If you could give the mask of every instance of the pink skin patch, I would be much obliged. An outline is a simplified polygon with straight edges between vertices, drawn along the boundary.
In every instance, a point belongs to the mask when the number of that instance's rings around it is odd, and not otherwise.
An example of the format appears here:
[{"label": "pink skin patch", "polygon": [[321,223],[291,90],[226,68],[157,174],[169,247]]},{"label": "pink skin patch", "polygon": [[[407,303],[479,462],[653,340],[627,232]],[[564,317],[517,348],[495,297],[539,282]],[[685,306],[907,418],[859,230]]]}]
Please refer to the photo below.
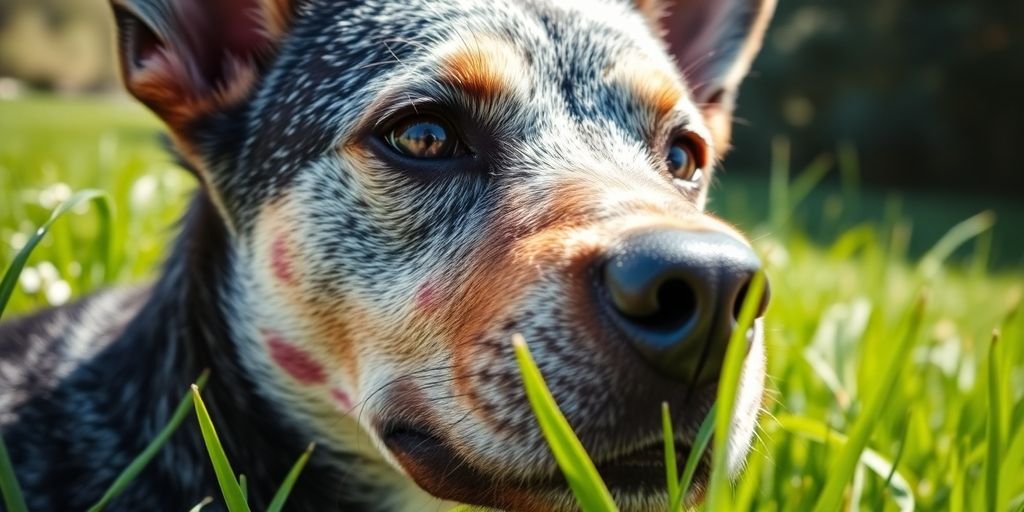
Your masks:
[{"label": "pink skin patch", "polygon": [[335,387],[331,389],[331,395],[332,397],[344,411],[350,411],[352,408],[352,401],[349,395],[341,389]]},{"label": "pink skin patch", "polygon": [[278,235],[271,244],[270,252],[271,266],[275,277],[281,281],[287,283],[293,282],[294,278],[294,274],[289,254],[289,248],[285,237]]},{"label": "pink skin patch", "polygon": [[435,286],[432,281],[427,281],[421,285],[416,295],[416,308],[420,310],[428,312],[434,309],[437,304],[438,295]]},{"label": "pink skin patch", "polygon": [[280,335],[269,332],[266,336],[269,353],[273,361],[294,379],[302,384],[309,385],[323,384],[327,377],[324,367],[319,363],[308,353],[283,339]]}]

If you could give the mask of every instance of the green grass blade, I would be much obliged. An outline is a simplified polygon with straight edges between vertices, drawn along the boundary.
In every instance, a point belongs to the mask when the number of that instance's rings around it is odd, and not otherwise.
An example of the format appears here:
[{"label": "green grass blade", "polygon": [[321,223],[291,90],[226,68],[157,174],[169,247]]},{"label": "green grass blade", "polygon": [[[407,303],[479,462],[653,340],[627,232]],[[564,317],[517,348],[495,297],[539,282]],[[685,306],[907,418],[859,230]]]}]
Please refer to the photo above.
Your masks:
[{"label": "green grass blade", "polygon": [[986,499],[986,510],[1006,510],[999,503],[1000,467],[1002,455],[1001,411],[998,354],[999,333],[994,331],[992,338],[988,356],[988,396],[987,455],[985,481]]},{"label": "green grass blade", "polygon": [[[898,445],[897,451],[891,463],[891,467],[884,481],[884,487],[889,489],[894,488],[893,481],[897,474],[897,470],[904,454],[907,443],[907,436],[909,432],[909,424],[910,418],[908,417],[904,422],[901,430],[900,441]],[[876,509],[881,511],[884,507],[883,499],[885,495],[880,493]],[[912,497],[908,488],[905,494]],[[910,510],[913,510],[913,505],[911,502]]]},{"label": "green grass blade", "polygon": [[246,476],[243,474],[239,474],[238,480],[240,489],[241,489],[242,496],[248,503],[248,484]]},{"label": "green grass blade", "polygon": [[896,382],[903,364],[908,357],[914,344],[922,319],[926,302],[923,295],[912,309],[906,331],[894,348],[894,352],[879,376],[879,383],[868,398],[856,421],[851,428],[848,441],[840,451],[835,463],[831,464],[831,471],[824,488],[814,508],[815,512],[830,512],[839,510],[846,484],[851,480],[876,423],[876,419],[880,416],[894,391]]},{"label": "green grass blade", "polygon": [[241,489],[220,442],[211,418],[200,395],[199,388],[193,384],[192,389],[193,401],[204,441],[211,459],[219,485],[229,512],[249,512],[249,507],[242,493]]},{"label": "green grass blade", "polygon": [[773,229],[781,230],[785,228],[785,219],[789,216],[791,209],[789,194],[790,153],[791,151],[789,139],[777,135],[772,141],[769,193],[770,222]]},{"label": "green grass blade", "polygon": [[765,284],[765,276],[762,270],[756,274],[751,281],[735,328],[730,338],[719,383],[712,455],[712,467],[708,489],[707,510],[731,510],[731,476],[728,471],[727,448],[740,376],[748,345],[747,335],[763,296]]},{"label": "green grass blade", "polygon": [[205,497],[188,512],[199,512],[206,506],[213,502],[212,497]]},{"label": "green grass blade", "polygon": [[[0,319],[14,291],[19,277],[32,252],[45,236],[55,222],[72,209],[83,202],[94,201],[103,218],[107,219],[103,245],[109,244],[110,197],[102,191],[88,189],[77,192],[57,207],[50,216],[32,235],[20,249],[6,270],[0,283]],[[10,512],[27,512],[27,507],[23,494],[16,478],[6,445],[0,437],[0,492],[3,496],[5,507]]]},{"label": "green grass blade", "polygon": [[[865,449],[859,455],[859,462],[886,481],[893,497],[901,511],[908,512],[915,509],[916,504],[910,483],[905,476],[896,470],[897,460],[889,461],[875,450]],[[781,414],[776,417],[777,424],[784,430],[821,444],[841,450],[849,444],[849,439],[841,433],[836,432],[821,420],[786,414]]]},{"label": "green grass blade", "polygon": [[[88,509],[88,512],[98,512],[102,510],[115,498],[120,495],[143,470],[176,431],[183,421],[192,411],[191,390],[184,394],[169,421],[138,456],[126,467],[97,503]],[[201,389],[205,386],[209,376],[209,371],[204,371],[194,384]]]},{"label": "green grass blade", "polygon": [[275,494],[267,509],[267,512],[279,512],[283,509],[284,505],[294,486],[300,474],[310,458],[315,447],[315,443],[311,443],[290,470],[285,479]]},{"label": "green grass blade", "polygon": [[[1010,441],[1009,438],[1007,447],[1003,452],[1003,459],[1001,463],[1001,482],[1013,482],[1015,478],[1019,478],[1019,474],[1024,460],[1024,429],[1018,428]],[[1008,497],[1013,490],[1008,486],[1005,485],[1000,487],[1000,494],[1007,497],[1000,497],[1000,503],[1009,500]]]},{"label": "green grass blade", "polygon": [[806,199],[814,189],[825,177],[834,165],[834,157],[828,153],[817,156],[790,185],[789,195],[790,207],[789,215],[793,214],[796,207]]},{"label": "green grass blade", "polygon": [[617,510],[613,499],[588,455],[566,419],[559,409],[530,353],[523,337],[517,334],[512,339],[526,394],[542,432],[549,444],[550,448],[583,512],[601,512]]},{"label": "green grass blade", "polygon": [[19,484],[18,484],[8,452],[1,437],[0,440],[0,492],[3,496],[5,508],[9,512],[28,512],[27,506]]},{"label": "green grass blade", "polygon": [[674,436],[674,430],[669,410],[669,406],[667,402],[662,402],[662,419],[666,474],[668,494],[670,498],[670,502],[674,502],[679,494],[679,485]]},{"label": "green grass blade", "polygon": [[988,210],[979,213],[959,223],[949,230],[925,255],[921,260],[919,267],[920,272],[927,277],[933,277],[940,269],[943,264],[955,250],[965,243],[989,230],[995,225],[996,217],[993,211]]},{"label": "green grass blade", "polygon": [[680,493],[671,501],[670,512],[676,512],[680,510],[683,501],[688,493],[699,462],[703,456],[710,442],[714,427],[717,407],[715,402],[709,410],[706,416],[702,422],[686,462],[682,478],[679,485]]},{"label": "green grass blade", "polygon": [[[111,210],[111,200],[105,192],[92,189],[86,189],[75,193],[65,201],[55,208],[48,219],[28,238],[25,244],[16,255],[0,281],[0,318],[4,311],[17,284],[18,279],[31,253],[58,219],[80,204],[90,201],[94,202],[102,217],[109,218]],[[104,244],[109,243],[109,233],[100,237]]]}]

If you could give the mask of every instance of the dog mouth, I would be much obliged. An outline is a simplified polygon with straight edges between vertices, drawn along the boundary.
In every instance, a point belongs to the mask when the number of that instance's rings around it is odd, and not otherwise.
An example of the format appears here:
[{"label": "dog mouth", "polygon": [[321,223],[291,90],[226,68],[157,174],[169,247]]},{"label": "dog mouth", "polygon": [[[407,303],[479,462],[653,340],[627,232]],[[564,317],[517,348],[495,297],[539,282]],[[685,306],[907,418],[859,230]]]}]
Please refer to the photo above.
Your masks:
[{"label": "dog mouth", "polygon": [[[509,476],[482,470],[472,464],[446,440],[430,432],[428,428],[406,425],[396,425],[382,430],[384,444],[416,483],[429,493],[442,499],[479,506],[513,510],[553,510],[570,496],[568,484],[561,472],[539,471],[536,476],[528,477]],[[610,491],[617,496],[639,496],[653,498],[667,494],[664,442],[652,434],[652,441],[609,457],[598,459],[595,463],[598,472]],[[690,452],[690,443],[676,440],[676,466],[681,473]],[[701,459],[694,480],[701,481],[707,474],[707,464]]]}]

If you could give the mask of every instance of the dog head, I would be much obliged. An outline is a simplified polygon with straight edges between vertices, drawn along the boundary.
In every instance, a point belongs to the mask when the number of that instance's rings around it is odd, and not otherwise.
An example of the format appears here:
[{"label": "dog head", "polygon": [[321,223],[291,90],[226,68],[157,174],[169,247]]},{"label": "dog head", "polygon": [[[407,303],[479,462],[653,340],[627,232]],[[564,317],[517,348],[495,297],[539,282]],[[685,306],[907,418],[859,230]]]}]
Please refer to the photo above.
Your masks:
[{"label": "dog head", "polygon": [[[703,211],[716,161],[728,147],[730,115],[737,87],[757,50],[774,3],[770,0],[688,0],[656,5],[618,1],[547,1],[345,2],[321,0],[114,0],[125,82],[129,90],[164,119],[232,234],[234,280],[226,287],[233,334],[262,393],[282,406],[289,421],[336,450],[368,450],[434,497],[522,511],[567,509],[572,502],[525,399],[510,339],[522,333],[560,405],[624,509],[644,510],[664,502],[659,403],[670,403],[681,448],[687,447],[714,398],[717,376],[745,289],[759,263],[739,232]],[[760,405],[764,372],[761,321],[747,335],[749,346],[728,456],[735,471],[745,458]]]}]

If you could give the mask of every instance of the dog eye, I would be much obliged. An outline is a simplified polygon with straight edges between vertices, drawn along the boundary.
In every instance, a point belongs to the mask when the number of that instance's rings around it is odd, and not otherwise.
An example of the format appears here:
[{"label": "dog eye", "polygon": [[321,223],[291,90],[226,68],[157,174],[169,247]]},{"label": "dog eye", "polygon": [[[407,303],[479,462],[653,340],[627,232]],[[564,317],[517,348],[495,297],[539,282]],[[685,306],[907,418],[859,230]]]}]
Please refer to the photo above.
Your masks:
[{"label": "dog eye", "polygon": [[449,125],[443,121],[433,117],[419,116],[401,122],[386,134],[386,140],[391,147],[400,153],[413,158],[424,159],[439,159],[451,157],[456,154],[459,145],[458,141]]},{"label": "dog eye", "polygon": [[669,172],[673,175],[674,178],[688,182],[698,182],[702,176],[699,149],[696,147],[697,143],[690,139],[684,137],[675,140],[669,147],[666,156],[666,160]]}]

